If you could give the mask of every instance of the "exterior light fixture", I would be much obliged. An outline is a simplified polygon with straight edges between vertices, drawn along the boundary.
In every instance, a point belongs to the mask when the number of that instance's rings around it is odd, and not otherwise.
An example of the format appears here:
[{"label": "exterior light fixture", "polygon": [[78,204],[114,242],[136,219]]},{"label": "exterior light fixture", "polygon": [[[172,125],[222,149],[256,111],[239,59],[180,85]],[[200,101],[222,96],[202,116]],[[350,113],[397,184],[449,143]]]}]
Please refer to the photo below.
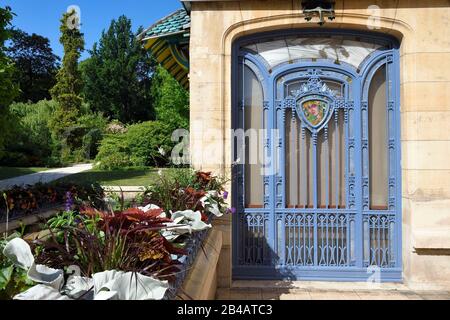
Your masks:
[{"label": "exterior light fixture", "polygon": [[335,13],[334,9],[335,1],[319,0],[303,0],[302,3],[303,12],[305,16],[305,21],[311,21],[314,16],[319,18],[318,24],[321,26],[325,24],[325,19],[327,18],[331,21],[335,19]]}]

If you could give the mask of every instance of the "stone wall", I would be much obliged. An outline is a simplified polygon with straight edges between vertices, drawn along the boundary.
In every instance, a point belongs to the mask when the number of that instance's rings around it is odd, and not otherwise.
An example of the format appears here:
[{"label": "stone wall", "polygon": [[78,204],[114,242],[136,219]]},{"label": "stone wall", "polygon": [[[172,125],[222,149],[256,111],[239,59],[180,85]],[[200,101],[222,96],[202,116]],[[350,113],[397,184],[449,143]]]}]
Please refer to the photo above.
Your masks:
[{"label": "stone wall", "polygon": [[[395,35],[401,42],[401,87],[403,234],[403,263],[405,283],[415,288],[450,287],[450,56],[450,1],[372,1],[338,1],[336,3],[336,20],[325,24],[324,28],[342,28],[368,31],[367,24],[372,13],[368,8],[371,4],[381,7],[378,32]],[[190,89],[191,88],[191,152],[193,165],[199,169],[212,170],[229,175],[231,166],[231,147],[229,130],[231,125],[231,48],[234,40],[241,36],[272,30],[318,27],[315,23],[305,23],[300,7],[301,1],[283,0],[192,2]],[[231,221],[229,216],[216,223],[217,227],[224,232],[223,247],[219,263],[218,282],[219,287],[228,287],[231,283]]]}]

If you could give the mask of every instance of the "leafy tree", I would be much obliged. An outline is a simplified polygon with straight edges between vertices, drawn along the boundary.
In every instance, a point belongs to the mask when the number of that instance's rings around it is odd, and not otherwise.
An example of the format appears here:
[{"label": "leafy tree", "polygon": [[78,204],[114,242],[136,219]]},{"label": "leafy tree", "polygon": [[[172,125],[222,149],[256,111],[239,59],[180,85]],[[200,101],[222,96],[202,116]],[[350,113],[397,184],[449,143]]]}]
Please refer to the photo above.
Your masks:
[{"label": "leafy tree", "polygon": [[8,106],[19,93],[18,86],[13,82],[14,66],[11,60],[5,55],[5,43],[10,37],[10,31],[8,28],[13,17],[10,6],[4,8],[0,8],[0,126],[1,130],[0,137],[0,159],[4,154],[4,144],[8,137],[8,130],[12,121],[8,121],[9,117]]},{"label": "leafy tree", "polygon": [[91,52],[91,58],[83,62],[81,68],[85,85],[83,91],[85,99],[90,105],[93,111],[103,112],[105,116],[119,120],[124,123],[132,123],[147,120],[154,118],[150,93],[151,79],[155,64],[148,53],[136,39],[136,35],[142,31],[141,27],[137,33],[133,33],[131,22],[127,17],[121,16],[117,20],[112,20],[109,29],[103,32],[99,43],[95,43]]},{"label": "leafy tree", "polygon": [[31,35],[21,30],[13,30],[11,40],[11,44],[7,50],[8,54],[15,63],[17,71],[15,77],[16,81],[20,84],[21,94],[18,101],[25,102],[29,101],[36,102],[45,99],[50,99],[50,95],[49,91],[55,84],[55,76],[57,72],[59,59],[53,52],[50,46],[49,39],[36,34]]},{"label": "leafy tree", "polygon": [[58,104],[53,117],[50,122],[52,132],[61,142],[66,141],[65,146],[62,150],[62,157],[64,162],[68,158],[73,150],[73,144],[71,146],[72,136],[76,131],[70,131],[77,122],[82,103],[82,99],[80,95],[82,88],[82,81],[80,72],[78,66],[78,61],[84,48],[84,40],[83,35],[78,28],[72,26],[69,22],[73,17],[75,10],[70,13],[65,13],[61,20],[60,30],[61,34],[60,41],[64,48],[64,55],[61,68],[59,70],[56,77],[57,81],[55,86],[51,90],[51,94],[53,98]]},{"label": "leafy tree", "polygon": [[163,67],[159,66],[154,76],[152,84],[152,94],[154,101],[156,112],[156,116],[157,120],[168,124],[172,130],[180,128],[189,129],[189,94]]}]

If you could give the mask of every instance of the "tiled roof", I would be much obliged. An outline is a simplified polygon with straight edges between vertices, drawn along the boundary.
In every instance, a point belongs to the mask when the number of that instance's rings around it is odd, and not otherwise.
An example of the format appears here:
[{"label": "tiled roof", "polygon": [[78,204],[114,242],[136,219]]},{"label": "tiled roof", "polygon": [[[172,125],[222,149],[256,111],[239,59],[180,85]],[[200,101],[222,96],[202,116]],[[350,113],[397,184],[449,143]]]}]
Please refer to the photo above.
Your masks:
[{"label": "tiled roof", "polygon": [[185,9],[180,9],[175,12],[160,20],[148,28],[139,35],[138,39],[144,43],[144,47],[151,52],[153,56],[160,64],[164,68],[184,87],[187,89],[189,88],[189,47],[190,25],[190,17]]},{"label": "tiled roof", "polygon": [[160,20],[148,28],[142,35],[142,37],[147,39],[157,37],[173,34],[185,32],[190,26],[190,17],[184,8],[179,10]]}]

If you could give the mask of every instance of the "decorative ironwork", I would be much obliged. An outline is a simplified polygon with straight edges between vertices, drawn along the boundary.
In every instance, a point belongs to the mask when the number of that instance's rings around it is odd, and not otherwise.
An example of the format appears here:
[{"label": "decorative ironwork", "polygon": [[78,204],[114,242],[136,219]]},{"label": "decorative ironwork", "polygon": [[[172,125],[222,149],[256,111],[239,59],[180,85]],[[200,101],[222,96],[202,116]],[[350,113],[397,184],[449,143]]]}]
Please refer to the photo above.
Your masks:
[{"label": "decorative ironwork", "polygon": [[365,266],[377,266],[383,268],[395,267],[395,215],[388,215],[380,213],[380,214],[364,215],[364,252]]},{"label": "decorative ironwork", "polygon": [[239,262],[243,265],[259,265],[270,264],[270,249],[267,242],[268,222],[268,215],[263,213],[246,213],[248,214],[241,215],[239,219],[239,238],[241,242],[239,249]]},{"label": "decorative ironwork", "polygon": [[300,89],[296,90],[292,90],[291,93],[295,97],[302,96],[306,94],[321,94],[326,95],[332,97],[336,96],[337,92],[329,88],[326,83],[323,82],[320,77],[322,74],[320,70],[313,69],[308,72],[309,79],[301,85]]},{"label": "decorative ironwork", "polygon": [[314,266],[314,256],[315,252],[314,248],[315,226],[315,219],[313,214],[287,214],[284,218],[284,225],[285,229],[284,231],[286,239],[286,244],[285,248],[278,248],[286,251],[286,256],[284,264],[288,265],[307,266]]},{"label": "decorative ironwork", "polygon": [[349,262],[349,247],[350,245],[348,236],[349,232],[348,215],[342,214],[319,214],[317,219],[318,227],[318,252],[319,260],[318,264],[321,266],[348,266]]},{"label": "decorative ironwork", "polygon": [[[399,247],[400,205],[397,197],[400,185],[397,163],[399,159],[398,114],[398,98],[394,95],[389,96],[386,101],[389,161],[388,166],[388,197],[386,208],[371,204],[370,147],[369,122],[370,118],[368,92],[374,69],[379,68],[380,59],[367,60],[366,73],[349,75],[344,65],[335,67],[325,66],[297,66],[290,72],[273,70],[270,81],[265,80],[265,92],[274,92],[273,101],[264,103],[264,125],[279,131],[279,135],[261,140],[277,170],[265,173],[262,180],[263,188],[262,203],[258,206],[238,208],[234,246],[234,268],[238,277],[261,278],[283,277],[319,279],[368,279],[367,267],[378,266],[383,270],[382,276],[393,275],[390,279],[401,280],[401,251]],[[252,186],[247,180],[241,185],[238,179],[237,186],[238,193]],[[399,84],[388,75],[387,79],[391,87]],[[341,88],[338,95],[332,88]],[[388,74],[395,69],[387,69]]]}]

